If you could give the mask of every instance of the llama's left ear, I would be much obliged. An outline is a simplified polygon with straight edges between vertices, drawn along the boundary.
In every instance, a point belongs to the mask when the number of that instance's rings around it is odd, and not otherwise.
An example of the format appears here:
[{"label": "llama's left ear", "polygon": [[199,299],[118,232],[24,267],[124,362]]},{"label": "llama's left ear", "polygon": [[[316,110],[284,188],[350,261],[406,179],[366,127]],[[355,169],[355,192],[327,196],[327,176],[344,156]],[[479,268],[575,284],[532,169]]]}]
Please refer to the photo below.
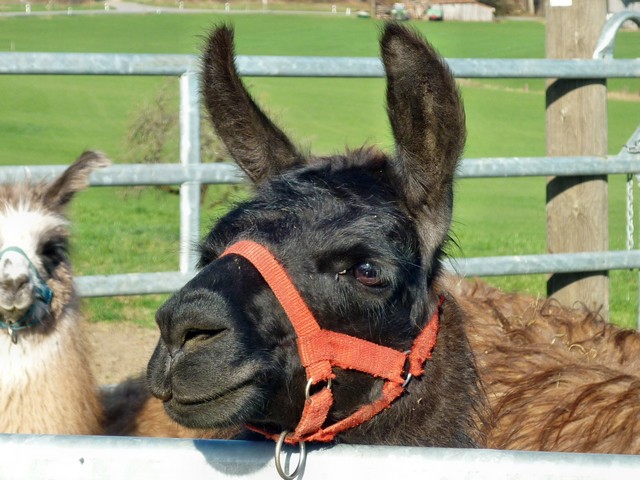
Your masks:
[{"label": "llama's left ear", "polygon": [[94,169],[108,166],[112,163],[103,153],[94,151],[85,151],[78,157],[74,163],[70,166],[56,179],[47,187],[45,194],[45,201],[48,206],[53,209],[61,209],[65,207],[77,192],[86,188],[89,184],[89,176]]},{"label": "llama's left ear", "polygon": [[453,178],[466,139],[465,118],[463,106],[453,75],[437,52],[417,34],[395,23],[385,25],[381,40],[381,51],[387,77],[387,108],[396,144],[395,166],[409,210],[418,218],[428,223],[427,242],[430,250],[437,248],[447,237],[451,219]]}]

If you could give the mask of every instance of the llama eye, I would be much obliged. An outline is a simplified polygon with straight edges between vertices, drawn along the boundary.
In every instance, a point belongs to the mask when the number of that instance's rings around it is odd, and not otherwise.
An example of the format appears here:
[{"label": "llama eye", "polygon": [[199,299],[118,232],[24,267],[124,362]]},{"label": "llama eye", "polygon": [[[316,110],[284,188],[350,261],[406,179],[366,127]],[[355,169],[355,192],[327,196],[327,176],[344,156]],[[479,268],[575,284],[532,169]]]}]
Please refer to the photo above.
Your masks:
[{"label": "llama eye", "polygon": [[40,246],[40,253],[43,265],[48,274],[51,274],[59,264],[65,262],[67,259],[68,244],[66,239],[61,237],[62,238],[54,238],[46,242]]},{"label": "llama eye", "polygon": [[355,279],[363,285],[371,287],[382,286],[383,282],[380,277],[380,273],[378,269],[374,264],[367,262],[360,264],[353,267],[353,275]]}]

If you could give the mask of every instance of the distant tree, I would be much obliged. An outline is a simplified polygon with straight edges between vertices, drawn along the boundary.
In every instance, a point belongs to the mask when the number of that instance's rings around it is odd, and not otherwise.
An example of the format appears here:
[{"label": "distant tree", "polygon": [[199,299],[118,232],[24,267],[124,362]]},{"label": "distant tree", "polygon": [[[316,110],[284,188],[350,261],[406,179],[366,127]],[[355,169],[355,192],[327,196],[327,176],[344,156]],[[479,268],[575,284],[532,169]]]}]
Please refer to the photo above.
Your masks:
[{"label": "distant tree", "polygon": [[[144,104],[137,113],[129,128],[125,141],[127,148],[123,159],[129,163],[175,163],[179,161],[179,146],[180,136],[179,113],[179,100],[175,81],[168,81],[161,88],[157,95],[150,101]],[[217,137],[209,121],[205,117],[206,113],[203,107],[200,113],[200,154],[201,162],[206,163],[224,162],[229,159],[223,146]],[[217,199],[216,204],[226,201],[231,194],[238,190],[238,186],[228,186],[221,198]],[[174,194],[179,194],[179,188],[170,186],[157,186],[161,190]],[[202,185],[202,200],[206,197],[207,185]]]}]

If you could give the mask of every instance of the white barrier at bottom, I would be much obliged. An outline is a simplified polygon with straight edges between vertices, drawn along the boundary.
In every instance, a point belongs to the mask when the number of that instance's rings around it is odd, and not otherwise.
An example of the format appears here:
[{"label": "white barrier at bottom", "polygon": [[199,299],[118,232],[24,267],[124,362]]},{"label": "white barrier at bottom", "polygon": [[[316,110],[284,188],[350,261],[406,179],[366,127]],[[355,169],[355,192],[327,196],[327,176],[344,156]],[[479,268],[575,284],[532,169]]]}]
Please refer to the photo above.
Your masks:
[{"label": "white barrier at bottom", "polygon": [[[0,479],[114,479],[121,480],[134,479],[209,480],[230,478],[239,479],[278,479],[274,464],[274,443],[257,442],[85,436],[26,435],[2,434],[0,438]],[[638,479],[640,474],[640,455],[579,454],[384,446],[339,445],[310,447],[302,480],[356,478],[369,480],[382,479],[472,479],[476,480],[553,479],[569,480]],[[297,450],[292,449],[289,454],[284,454],[284,462],[298,463]]]}]

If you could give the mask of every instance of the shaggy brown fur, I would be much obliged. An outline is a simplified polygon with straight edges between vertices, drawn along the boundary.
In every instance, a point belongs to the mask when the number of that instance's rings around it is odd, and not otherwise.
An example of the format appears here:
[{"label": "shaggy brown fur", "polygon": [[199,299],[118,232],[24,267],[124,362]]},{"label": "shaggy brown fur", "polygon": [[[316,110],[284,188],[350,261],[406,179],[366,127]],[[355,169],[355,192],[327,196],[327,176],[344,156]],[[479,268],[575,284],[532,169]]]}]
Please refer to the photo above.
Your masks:
[{"label": "shaggy brown fur", "polygon": [[580,308],[570,309],[562,307],[553,300],[538,299],[522,294],[508,294],[480,282],[469,282],[450,277],[448,281],[450,290],[467,314],[467,332],[494,417],[486,428],[488,448],[603,453],[640,453],[640,334],[634,330],[626,330],[607,323],[596,313]]}]

